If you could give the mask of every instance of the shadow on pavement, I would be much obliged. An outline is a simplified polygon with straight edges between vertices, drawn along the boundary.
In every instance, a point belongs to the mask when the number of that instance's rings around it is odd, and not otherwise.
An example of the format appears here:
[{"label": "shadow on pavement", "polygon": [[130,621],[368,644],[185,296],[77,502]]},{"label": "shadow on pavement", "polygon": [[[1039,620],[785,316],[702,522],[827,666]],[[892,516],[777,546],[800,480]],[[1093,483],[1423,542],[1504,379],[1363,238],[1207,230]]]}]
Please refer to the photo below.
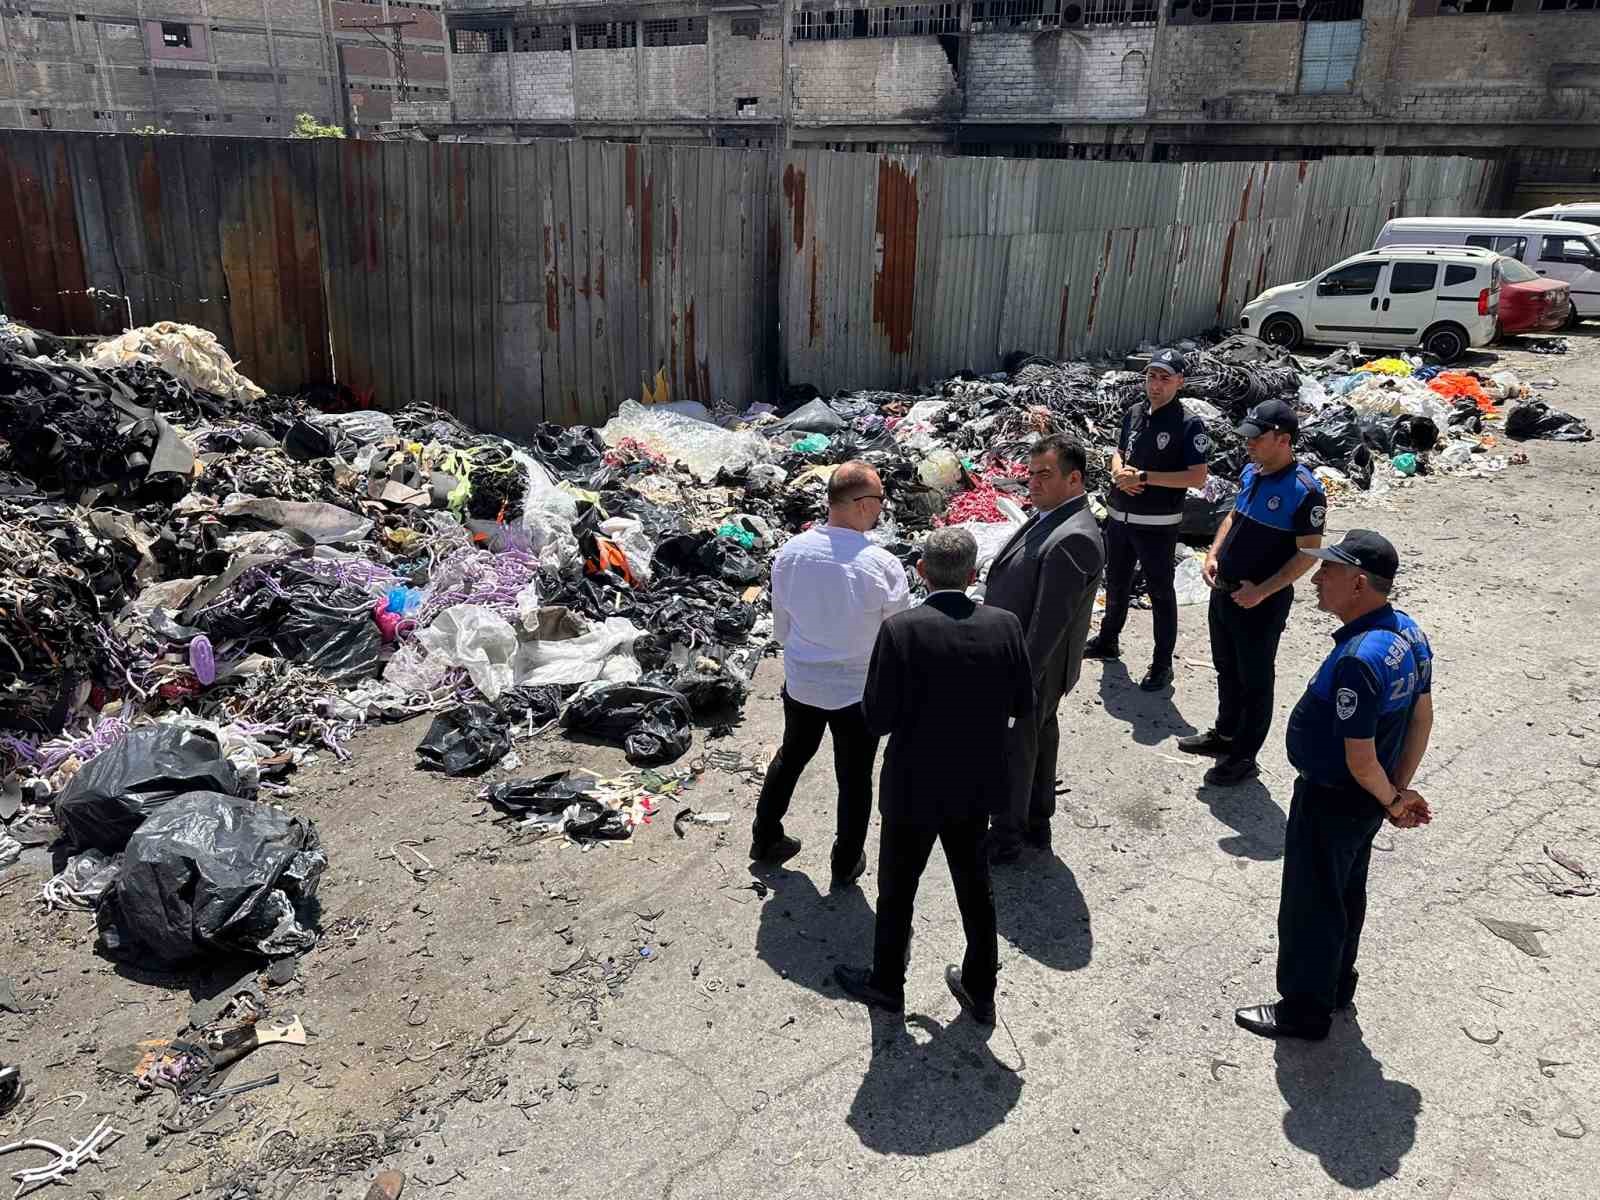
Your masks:
[{"label": "shadow on pavement", "polygon": [[1199,731],[1183,717],[1175,704],[1171,686],[1150,694],[1141,691],[1122,660],[1108,659],[1103,662],[1099,690],[1105,712],[1111,717],[1129,724],[1134,741],[1138,744],[1148,746],[1157,745],[1172,737],[1185,736]]},{"label": "shadow on pavement", "polygon": [[1237,835],[1219,839],[1218,847],[1230,855],[1260,861],[1274,861],[1283,858],[1287,818],[1266,787],[1256,778],[1237,786],[1219,787],[1202,784],[1196,791],[1196,797],[1206,804],[1216,818],[1237,831]]},{"label": "shadow on pavement", "polygon": [[[976,1024],[965,1014],[944,1027],[925,1015],[909,1014],[903,1018],[872,1009],[872,1058],[848,1114],[847,1123],[867,1148],[884,1154],[929,1155],[973,1144],[1004,1121],[1021,1096],[1022,1078],[994,1056],[987,1043],[994,1031]],[[907,1028],[909,1023],[932,1039],[920,1045]]]},{"label": "shadow on pavement", "polygon": [[1417,1119],[1422,1107],[1422,1094],[1409,1083],[1385,1078],[1381,1064],[1374,1058],[1354,1017],[1336,1018],[1328,1040],[1320,1043],[1278,1041],[1275,1051],[1277,1086],[1290,1109],[1284,1118],[1284,1133],[1295,1146],[1317,1156],[1327,1176],[1347,1189],[1368,1189],[1399,1173],[1401,1159],[1415,1144]]},{"label": "shadow on pavement", "polygon": [[1062,972],[1085,968],[1092,959],[1093,940],[1089,912],[1082,892],[1071,869],[1052,852],[1025,851],[1017,863],[992,868],[999,936],[1042,965]]},{"label": "shadow on pavement", "polygon": [[808,875],[782,867],[752,863],[751,874],[772,889],[761,905],[756,940],[756,956],[791,982],[834,998],[841,994],[831,978],[835,962],[871,962],[875,916],[860,885],[829,893],[821,892]]}]

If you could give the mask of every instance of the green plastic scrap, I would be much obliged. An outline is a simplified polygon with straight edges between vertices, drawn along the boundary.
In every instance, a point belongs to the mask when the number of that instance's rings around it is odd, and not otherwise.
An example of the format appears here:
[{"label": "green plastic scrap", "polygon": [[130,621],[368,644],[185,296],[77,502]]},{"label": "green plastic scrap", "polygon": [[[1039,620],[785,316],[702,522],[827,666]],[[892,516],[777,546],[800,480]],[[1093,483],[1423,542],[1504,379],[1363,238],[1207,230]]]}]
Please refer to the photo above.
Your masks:
[{"label": "green plastic scrap", "polygon": [[1393,456],[1392,465],[1397,472],[1404,476],[1411,476],[1416,474],[1418,464],[1415,454],[1407,452]]},{"label": "green plastic scrap", "polygon": [[791,450],[797,453],[804,454],[818,453],[827,449],[830,444],[830,439],[821,433],[812,433],[800,439],[791,445]]},{"label": "green plastic scrap", "polygon": [[754,534],[734,522],[725,522],[716,529],[717,536],[735,542],[743,548],[748,550],[753,548],[756,539]]}]

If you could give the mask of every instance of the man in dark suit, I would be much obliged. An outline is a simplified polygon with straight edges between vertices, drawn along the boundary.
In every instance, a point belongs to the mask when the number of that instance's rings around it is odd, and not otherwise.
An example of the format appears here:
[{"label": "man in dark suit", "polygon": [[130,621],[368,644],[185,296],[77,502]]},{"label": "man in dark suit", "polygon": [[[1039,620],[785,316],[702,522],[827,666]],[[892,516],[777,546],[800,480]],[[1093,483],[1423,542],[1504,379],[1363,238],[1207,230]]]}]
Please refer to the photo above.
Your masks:
[{"label": "man in dark suit", "polygon": [[915,894],[935,840],[943,844],[967,941],[964,965],[946,969],[946,983],[959,1002],[980,1022],[993,1025],[998,953],[995,910],[985,847],[988,819],[1010,800],[1005,767],[1009,725],[1032,723],[1035,697],[1021,626],[1012,614],[972,602],[963,591],[976,579],[977,544],[968,531],[950,527],[933,532],[925,543],[918,569],[932,591],[923,605],[885,620],[876,639],[862,707],[869,730],[889,738],[879,783],[882,818],[873,969],[838,966],[834,975],[846,992],[865,1003],[902,1012]]},{"label": "man in dark suit", "polygon": [[1050,844],[1050,820],[1055,811],[1056,762],[1059,746],[1058,705],[1079,680],[1084,647],[1105,562],[1104,543],[1085,495],[1086,452],[1079,442],[1059,434],[1040,438],[1030,450],[1029,495],[1037,511],[995,558],[987,578],[985,604],[1015,614],[1024,630],[1037,696],[1036,720],[1032,729],[1019,729],[1011,759],[1012,797],[1007,811],[995,818],[990,854],[996,864],[1018,859],[1022,840],[1046,850]]}]

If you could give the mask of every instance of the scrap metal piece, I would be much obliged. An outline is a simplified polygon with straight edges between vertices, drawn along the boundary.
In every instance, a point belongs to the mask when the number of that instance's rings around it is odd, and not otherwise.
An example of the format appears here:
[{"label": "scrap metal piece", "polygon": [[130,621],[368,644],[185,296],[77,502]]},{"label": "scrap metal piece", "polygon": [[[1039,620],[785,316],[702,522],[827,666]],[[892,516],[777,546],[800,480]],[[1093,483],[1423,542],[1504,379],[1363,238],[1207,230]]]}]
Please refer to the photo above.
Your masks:
[{"label": "scrap metal piece", "polygon": [[1480,916],[1476,918],[1483,926],[1496,936],[1506,940],[1527,955],[1534,957],[1549,957],[1549,952],[1539,941],[1536,935],[1548,931],[1542,927]]}]

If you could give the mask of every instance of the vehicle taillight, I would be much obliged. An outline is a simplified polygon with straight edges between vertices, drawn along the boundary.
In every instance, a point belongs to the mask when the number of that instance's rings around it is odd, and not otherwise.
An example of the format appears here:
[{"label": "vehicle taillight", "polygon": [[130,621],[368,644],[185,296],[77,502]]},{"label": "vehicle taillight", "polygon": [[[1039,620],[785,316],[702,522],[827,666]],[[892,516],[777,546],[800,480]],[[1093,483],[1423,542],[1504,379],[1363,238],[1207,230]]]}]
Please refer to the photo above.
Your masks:
[{"label": "vehicle taillight", "polygon": [[1486,288],[1481,290],[1478,299],[1478,315],[1483,316],[1489,315],[1490,309],[1489,305],[1490,295],[1490,289]]}]

